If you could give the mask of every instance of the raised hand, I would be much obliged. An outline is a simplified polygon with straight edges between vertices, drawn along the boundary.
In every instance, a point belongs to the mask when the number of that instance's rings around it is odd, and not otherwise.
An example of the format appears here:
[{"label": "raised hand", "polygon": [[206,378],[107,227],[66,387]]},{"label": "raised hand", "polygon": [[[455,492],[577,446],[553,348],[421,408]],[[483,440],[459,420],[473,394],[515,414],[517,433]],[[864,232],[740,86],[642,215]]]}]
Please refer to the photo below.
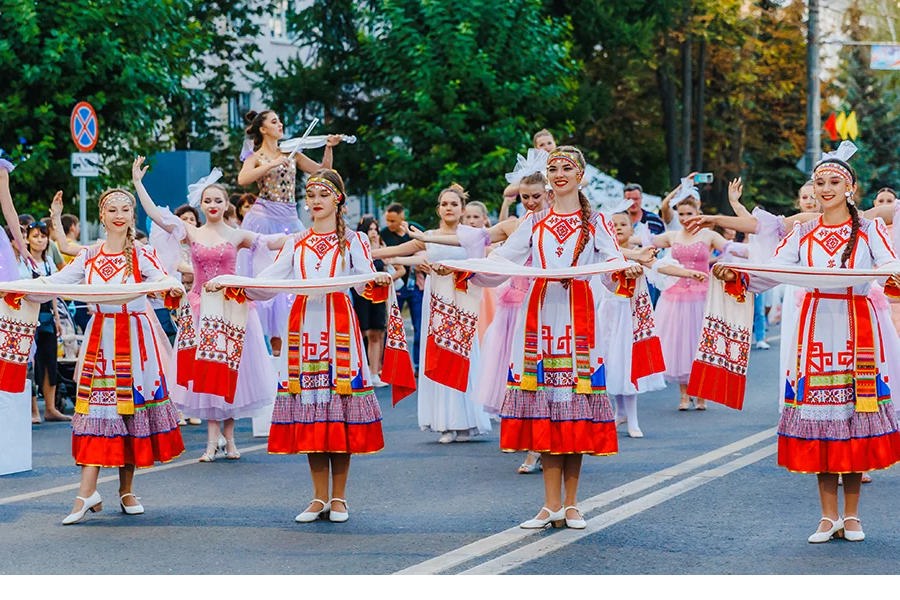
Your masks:
[{"label": "raised hand", "polygon": [[61,217],[63,208],[63,192],[60,190],[55,193],[55,194],[51,202],[50,209],[50,214],[51,218]]},{"label": "raised hand", "polygon": [[134,184],[140,183],[149,168],[149,165],[144,166],[145,157],[141,156],[137,156],[134,161],[132,167],[132,179]]},{"label": "raised hand", "polygon": [[734,179],[729,183],[728,190],[728,198],[730,205],[739,204],[743,189],[742,181],[740,177]]}]

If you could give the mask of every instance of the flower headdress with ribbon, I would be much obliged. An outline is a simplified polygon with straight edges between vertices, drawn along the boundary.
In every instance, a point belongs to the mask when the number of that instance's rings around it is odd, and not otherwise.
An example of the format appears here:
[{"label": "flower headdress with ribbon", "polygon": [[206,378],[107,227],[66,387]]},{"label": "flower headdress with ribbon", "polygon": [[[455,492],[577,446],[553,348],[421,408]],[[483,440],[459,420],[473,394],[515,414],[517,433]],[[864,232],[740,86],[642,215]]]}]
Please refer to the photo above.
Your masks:
[{"label": "flower headdress with ribbon", "polygon": [[188,186],[188,190],[187,197],[189,205],[195,208],[199,207],[203,191],[209,186],[219,181],[223,175],[222,171],[217,166],[206,176],[201,178]]},{"label": "flower headdress with ribbon", "polygon": [[[814,171],[814,175],[823,175],[826,173],[836,174],[846,180],[847,184],[851,187],[855,185],[855,177],[848,167],[850,158],[857,152],[858,148],[853,142],[845,140],[838,147],[834,152],[824,153],[821,160],[817,163]],[[840,162],[832,162],[836,160]]]},{"label": "flower headdress with ribbon", "polygon": [[669,200],[669,207],[673,210],[679,203],[691,197],[700,202],[700,195],[698,189],[696,188],[692,176],[681,178],[681,182],[677,191],[673,197]]},{"label": "flower headdress with ribbon", "polygon": [[549,155],[545,150],[533,148],[530,148],[527,153],[527,158],[518,153],[516,164],[512,172],[504,174],[506,179],[510,184],[518,184],[523,178],[536,173],[540,173],[546,176],[546,167]]}]

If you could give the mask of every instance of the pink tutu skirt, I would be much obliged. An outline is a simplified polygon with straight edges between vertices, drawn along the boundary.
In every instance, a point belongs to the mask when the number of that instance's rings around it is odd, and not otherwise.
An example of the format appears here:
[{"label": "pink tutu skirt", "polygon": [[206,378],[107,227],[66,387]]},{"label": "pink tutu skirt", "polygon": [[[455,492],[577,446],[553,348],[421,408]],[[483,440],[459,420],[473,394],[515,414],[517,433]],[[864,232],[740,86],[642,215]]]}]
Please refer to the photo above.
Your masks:
[{"label": "pink tutu skirt", "polygon": [[698,285],[680,285],[691,280],[683,279],[662,293],[655,309],[657,329],[663,352],[666,369],[664,376],[666,380],[683,384],[687,384],[698,345],[703,323],[707,287],[705,283]]},{"label": "pink tutu skirt", "polygon": [[[276,393],[277,376],[266,347],[255,307],[251,307],[247,322],[243,351],[239,365],[234,403],[226,403],[223,397],[217,395],[196,393],[179,385],[171,385],[171,395],[175,404],[186,416],[209,420],[250,417],[261,408],[274,402]],[[199,295],[190,292],[188,296],[194,316],[196,328],[199,312]],[[172,360],[170,381],[178,381],[177,360]]]}]

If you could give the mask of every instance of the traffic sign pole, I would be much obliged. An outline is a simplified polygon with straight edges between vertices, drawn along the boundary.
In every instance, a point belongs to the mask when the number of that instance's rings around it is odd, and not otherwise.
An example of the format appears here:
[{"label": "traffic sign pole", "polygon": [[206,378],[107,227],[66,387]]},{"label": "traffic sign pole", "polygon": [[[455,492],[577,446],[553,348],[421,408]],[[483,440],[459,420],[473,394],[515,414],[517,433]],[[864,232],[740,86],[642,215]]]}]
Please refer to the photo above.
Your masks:
[{"label": "traffic sign pole", "polygon": [[88,244],[87,231],[88,228],[86,222],[87,216],[86,212],[87,194],[86,177],[79,177],[79,186],[80,202],[79,211],[80,233],[80,242],[83,246]]},{"label": "traffic sign pole", "polygon": [[[88,102],[82,101],[75,105],[70,117],[70,130],[74,144],[81,153],[90,153],[97,143],[99,136],[99,123],[96,111]],[[98,163],[96,155],[82,157],[84,161],[77,161],[82,170],[78,173],[80,202],[79,209],[79,219],[81,224],[80,241],[82,245],[87,245],[87,213],[86,209],[87,199],[87,189],[85,173],[82,166],[92,158]],[[89,176],[97,176],[97,171],[88,173]],[[72,165],[75,170],[76,162],[73,158]]]}]

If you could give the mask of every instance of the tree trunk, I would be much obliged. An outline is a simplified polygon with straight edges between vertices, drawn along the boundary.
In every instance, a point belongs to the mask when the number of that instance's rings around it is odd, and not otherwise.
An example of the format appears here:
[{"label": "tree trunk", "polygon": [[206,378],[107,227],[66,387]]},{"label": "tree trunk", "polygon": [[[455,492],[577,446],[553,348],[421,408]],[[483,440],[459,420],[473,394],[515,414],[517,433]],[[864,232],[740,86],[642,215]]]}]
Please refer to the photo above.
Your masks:
[{"label": "tree trunk", "polygon": [[677,130],[678,126],[676,114],[676,92],[671,64],[668,54],[668,35],[663,37],[663,44],[659,50],[658,63],[656,74],[662,111],[664,136],[667,162],[669,170],[670,185],[676,185],[680,178],[679,171],[679,163],[677,139],[678,139]]}]

